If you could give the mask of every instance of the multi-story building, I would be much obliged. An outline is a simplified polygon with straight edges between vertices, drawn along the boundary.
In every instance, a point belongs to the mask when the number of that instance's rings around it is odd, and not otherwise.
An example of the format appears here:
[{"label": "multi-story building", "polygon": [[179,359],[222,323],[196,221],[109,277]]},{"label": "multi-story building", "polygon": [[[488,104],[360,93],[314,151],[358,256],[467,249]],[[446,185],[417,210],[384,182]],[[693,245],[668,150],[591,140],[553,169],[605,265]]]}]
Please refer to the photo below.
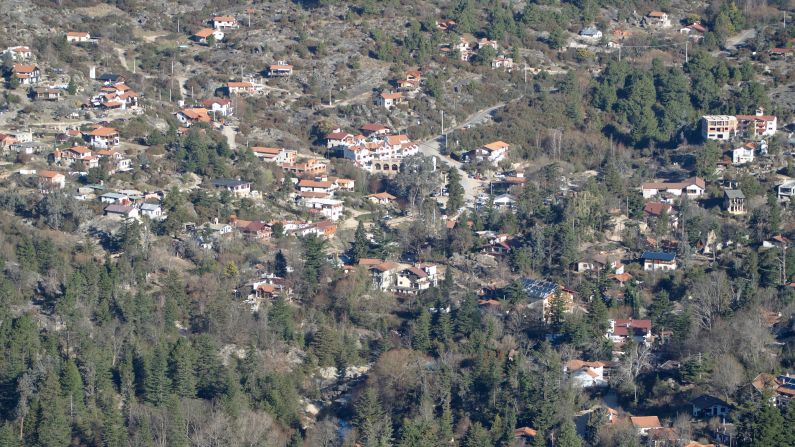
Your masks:
[{"label": "multi-story building", "polygon": [[706,115],[702,117],[702,135],[704,139],[722,141],[729,140],[737,135],[738,127],[738,122],[737,117],[729,115]]}]

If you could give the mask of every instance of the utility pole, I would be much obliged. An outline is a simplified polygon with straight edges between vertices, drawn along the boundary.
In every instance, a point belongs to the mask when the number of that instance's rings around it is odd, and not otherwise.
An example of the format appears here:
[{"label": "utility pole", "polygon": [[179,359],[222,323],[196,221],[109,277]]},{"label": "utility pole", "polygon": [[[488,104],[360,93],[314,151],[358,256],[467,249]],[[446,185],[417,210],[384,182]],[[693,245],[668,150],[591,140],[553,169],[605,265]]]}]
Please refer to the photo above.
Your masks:
[{"label": "utility pole", "polygon": [[133,59],[133,74],[137,73],[136,72],[136,57],[134,54]]},{"label": "utility pole", "polygon": [[622,46],[623,45],[619,44],[618,49],[619,50],[618,55],[618,61],[621,62],[621,58]]},{"label": "utility pole", "polygon": [[177,33],[181,32],[180,31],[180,19],[178,15],[177,20]]}]

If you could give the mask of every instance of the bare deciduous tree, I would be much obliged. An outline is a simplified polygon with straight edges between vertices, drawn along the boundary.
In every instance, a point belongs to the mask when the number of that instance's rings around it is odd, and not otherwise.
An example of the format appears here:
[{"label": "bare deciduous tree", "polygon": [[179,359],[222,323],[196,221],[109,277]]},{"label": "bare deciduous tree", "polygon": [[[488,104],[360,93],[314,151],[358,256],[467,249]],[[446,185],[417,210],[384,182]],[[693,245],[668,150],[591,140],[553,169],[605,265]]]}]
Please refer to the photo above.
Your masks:
[{"label": "bare deciduous tree", "polygon": [[724,315],[730,310],[732,302],[739,299],[739,290],[735,290],[734,286],[723,270],[711,273],[695,282],[691,289],[692,304],[691,309],[693,315],[699,327],[704,330],[711,331],[719,318]]},{"label": "bare deciduous tree", "polygon": [[651,367],[651,346],[642,342],[638,344],[631,344],[627,346],[624,355],[621,360],[619,371],[619,379],[631,384],[633,388],[634,398],[635,403],[638,399],[637,392],[637,378],[646,370]]}]

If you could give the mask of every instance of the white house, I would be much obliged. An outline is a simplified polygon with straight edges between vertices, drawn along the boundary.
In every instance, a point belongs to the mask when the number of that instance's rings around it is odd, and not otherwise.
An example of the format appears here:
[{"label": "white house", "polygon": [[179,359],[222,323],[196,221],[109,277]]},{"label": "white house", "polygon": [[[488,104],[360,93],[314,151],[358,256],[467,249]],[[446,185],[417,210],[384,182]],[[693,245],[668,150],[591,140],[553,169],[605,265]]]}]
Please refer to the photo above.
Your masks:
[{"label": "white house", "polygon": [[696,418],[701,418],[724,417],[728,415],[730,408],[726,402],[718,398],[705,394],[704,394],[690,401],[692,409],[692,416]]},{"label": "white house", "polygon": [[609,320],[609,326],[606,335],[613,343],[622,343],[631,337],[635,343],[650,343],[652,340],[651,326],[652,326],[651,320],[637,320],[633,319],[623,320]]},{"label": "white house", "polygon": [[89,144],[93,147],[103,149],[120,145],[120,137],[119,133],[116,129],[103,127],[98,127],[87,133]]},{"label": "white house", "polygon": [[38,67],[32,64],[13,64],[12,69],[12,75],[18,80],[20,85],[33,85],[39,83],[41,79],[41,73]]},{"label": "white house", "polygon": [[239,28],[239,24],[235,18],[231,16],[215,16],[212,21],[213,29],[218,30],[235,29]]},{"label": "white house", "polygon": [[283,163],[294,163],[297,158],[297,151],[293,150],[288,150],[284,148],[262,147],[252,147],[252,151],[256,157],[264,161]]},{"label": "white house", "polygon": [[91,41],[90,33],[86,32],[66,32],[66,38],[67,42],[74,43],[87,42]]},{"label": "white house", "polygon": [[777,187],[778,198],[781,199],[786,199],[784,198],[791,199],[795,194],[795,180],[788,180]]},{"label": "white house", "polygon": [[416,294],[433,286],[437,285],[436,265],[425,265],[420,267],[411,267],[405,268],[397,272],[395,276],[395,290],[397,293],[412,294]]},{"label": "white house", "polygon": [[597,361],[592,362],[575,359],[567,361],[565,369],[569,375],[573,386],[577,388],[582,388],[603,387],[609,385],[604,375],[604,371],[605,363]]},{"label": "white house", "polygon": [[3,51],[3,55],[8,54],[13,61],[21,61],[28,60],[32,58],[32,52],[30,48],[25,46],[18,46],[14,47],[10,47]]},{"label": "white house", "polygon": [[161,205],[157,204],[149,203],[145,203],[140,206],[140,211],[142,215],[150,218],[151,219],[160,219],[163,217],[163,213]]},{"label": "white house", "polygon": [[749,143],[738,148],[732,150],[732,165],[738,165],[750,163],[754,162],[754,155],[755,147],[753,143]]},{"label": "white house", "polygon": [[222,31],[215,29],[207,28],[203,28],[195,33],[193,36],[193,39],[200,43],[208,43],[208,39],[212,36],[217,43],[223,40],[225,35]]},{"label": "white house", "polygon": [[113,192],[108,192],[100,196],[101,203],[114,204],[127,204],[130,202],[129,197],[125,194]]},{"label": "white house", "polygon": [[738,124],[738,134],[747,138],[759,138],[767,136],[771,136],[775,134],[777,130],[777,117],[772,115],[764,115],[764,109],[760,108],[756,110],[754,115],[737,115],[736,117]]},{"label": "white house", "polygon": [[246,181],[231,179],[217,179],[213,181],[213,186],[220,189],[224,189],[230,192],[234,195],[240,197],[244,197],[248,196],[251,192],[251,183]]},{"label": "white house", "polygon": [[311,210],[315,210],[331,221],[337,221],[341,217],[343,209],[343,203],[341,200],[322,198],[301,198],[299,203],[304,207]]},{"label": "white house", "polygon": [[676,253],[659,252],[651,251],[647,251],[642,254],[641,259],[643,259],[643,267],[645,271],[655,271],[660,270],[667,271],[676,270],[677,266],[676,259]]},{"label": "white house", "polygon": [[232,101],[227,98],[221,98],[213,97],[202,101],[202,104],[209,114],[213,116],[222,116],[224,117],[232,115],[233,113]]},{"label": "white house", "polygon": [[464,159],[468,161],[487,161],[493,164],[496,164],[505,159],[510,148],[509,144],[499,140],[484,145],[465,154]]},{"label": "white house", "polygon": [[384,108],[388,110],[403,102],[403,96],[401,92],[388,93],[384,92],[376,97],[376,105]]},{"label": "white house", "polygon": [[699,177],[692,177],[680,182],[666,183],[668,182],[648,182],[641,185],[643,197],[647,199],[655,196],[661,192],[665,192],[677,196],[686,196],[692,198],[700,198],[704,194],[706,185],[704,180]]},{"label": "white house", "polygon": [[597,28],[593,26],[585,28],[581,30],[579,34],[581,39],[590,42],[597,42],[602,39],[603,35],[602,31]]},{"label": "white house", "polygon": [[667,13],[660,11],[651,11],[646,17],[647,22],[652,25],[661,28],[667,28],[671,27],[670,19]]}]

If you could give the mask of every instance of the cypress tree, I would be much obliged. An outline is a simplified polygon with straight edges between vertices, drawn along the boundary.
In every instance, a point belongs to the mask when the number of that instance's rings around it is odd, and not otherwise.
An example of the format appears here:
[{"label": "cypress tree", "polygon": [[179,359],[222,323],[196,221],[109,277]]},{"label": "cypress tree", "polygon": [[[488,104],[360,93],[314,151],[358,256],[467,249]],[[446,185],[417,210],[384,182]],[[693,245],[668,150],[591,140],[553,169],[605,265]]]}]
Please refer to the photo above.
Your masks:
[{"label": "cypress tree", "polygon": [[280,250],[275,254],[274,265],[274,274],[279,277],[286,278],[288,274],[288,265],[287,260],[282,251]]},{"label": "cypress tree", "polygon": [[459,170],[456,168],[450,168],[448,175],[448,187],[447,185],[448,192],[447,211],[448,215],[454,215],[464,204],[464,189],[461,183],[461,176]]},{"label": "cypress tree", "polygon": [[363,258],[367,257],[369,250],[369,242],[367,239],[364,227],[363,222],[359,220],[354,236],[351,252],[351,260],[353,264],[357,264]]}]

